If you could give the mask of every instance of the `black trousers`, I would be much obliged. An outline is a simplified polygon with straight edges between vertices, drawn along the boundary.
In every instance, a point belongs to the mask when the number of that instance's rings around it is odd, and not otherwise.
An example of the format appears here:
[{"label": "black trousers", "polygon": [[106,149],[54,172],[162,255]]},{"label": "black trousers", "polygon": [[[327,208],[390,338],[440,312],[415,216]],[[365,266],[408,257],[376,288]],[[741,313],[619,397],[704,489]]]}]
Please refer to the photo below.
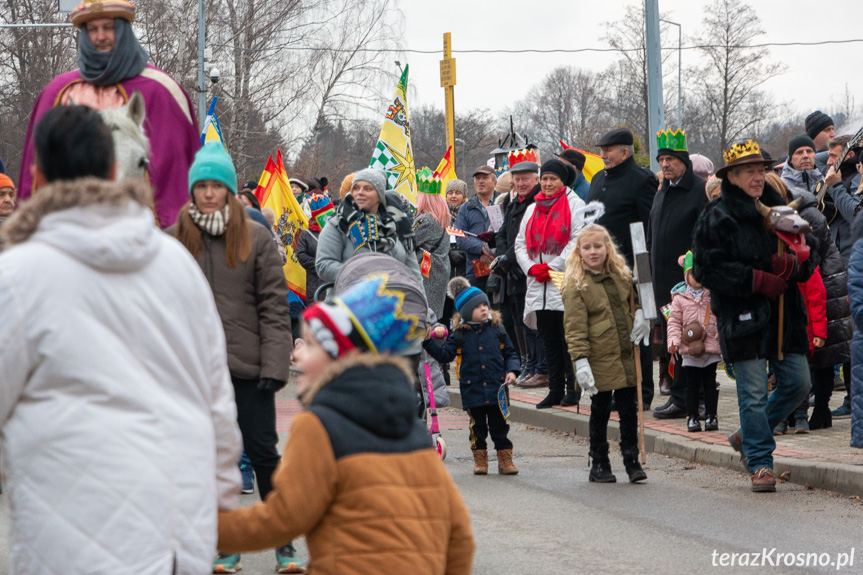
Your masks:
[{"label": "black trousers", "polygon": [[537,326],[544,348],[548,367],[549,385],[550,393],[558,392],[562,395],[566,388],[574,388],[575,379],[573,367],[566,341],[563,319],[564,311],[541,310],[536,312]]},{"label": "black trousers", "polygon": [[470,419],[469,425],[471,446],[471,450],[487,450],[487,438],[490,432],[495,450],[512,449],[513,445],[508,438],[509,426],[500,410],[499,405],[491,405],[466,409]]},{"label": "black trousers", "polygon": [[703,392],[706,416],[715,418],[718,405],[718,391],[716,387],[716,376],[717,362],[704,367],[687,366],[682,368],[686,373],[686,387],[685,396],[687,417],[698,417],[698,412],[701,394]]},{"label": "black trousers", "polygon": [[591,401],[591,412],[589,420],[589,437],[591,450],[595,451],[602,447],[608,448],[607,429],[611,411],[611,401],[613,395],[616,404],[619,417],[620,433],[620,449],[637,448],[638,442],[637,387],[626,387],[613,391],[600,392],[593,396]]},{"label": "black trousers", "polygon": [[259,493],[263,500],[272,489],[271,476],[279,463],[280,456],[277,450],[278,438],[276,427],[275,393],[257,389],[258,380],[243,379],[232,376],[232,379],[237,407],[238,423],[242,435],[244,448],[255,472]]}]

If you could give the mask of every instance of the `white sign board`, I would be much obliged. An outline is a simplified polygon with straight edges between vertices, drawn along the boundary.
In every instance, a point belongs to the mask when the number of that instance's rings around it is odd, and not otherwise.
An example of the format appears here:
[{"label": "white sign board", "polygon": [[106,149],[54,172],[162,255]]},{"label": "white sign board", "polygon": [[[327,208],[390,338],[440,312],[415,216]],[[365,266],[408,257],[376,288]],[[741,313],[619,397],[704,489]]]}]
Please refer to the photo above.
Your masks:
[{"label": "white sign board", "polygon": [[503,214],[500,206],[494,204],[486,207],[492,229],[495,233],[499,230],[503,223]]}]

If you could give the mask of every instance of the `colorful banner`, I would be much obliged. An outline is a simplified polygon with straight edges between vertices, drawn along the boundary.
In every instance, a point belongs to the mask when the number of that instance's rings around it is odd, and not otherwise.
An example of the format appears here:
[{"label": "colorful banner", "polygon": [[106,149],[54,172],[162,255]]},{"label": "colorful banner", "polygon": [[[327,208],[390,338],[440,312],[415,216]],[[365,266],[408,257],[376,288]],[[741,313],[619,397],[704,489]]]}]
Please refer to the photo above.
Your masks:
[{"label": "colorful banner", "polygon": [[410,126],[408,117],[407,98],[408,66],[406,65],[387,111],[377,143],[373,151],[369,167],[383,169],[387,176],[387,189],[395,191],[416,207],[417,201],[416,184],[415,180],[416,172],[411,144]]},{"label": "colorful banner", "polygon": [[285,246],[287,261],[283,270],[289,289],[305,300],[306,296],[306,271],[300,264],[295,254],[296,243],[301,230],[308,229],[308,219],[292,192],[281,156],[281,151],[278,149],[276,161],[270,156],[255,193],[263,207],[272,209],[276,215],[275,231]]},{"label": "colorful banner", "polygon": [[214,96],[205,119],[201,135],[201,144],[203,145],[208,142],[215,141],[222,143],[224,146],[224,141],[218,120],[215,114],[215,106],[218,98]]},{"label": "colorful banner", "polygon": [[561,139],[559,141],[563,149],[574,149],[584,155],[586,159],[584,167],[582,171],[585,178],[588,182],[592,181],[593,176],[604,169],[604,163],[601,157],[586,151],[576,148],[572,148],[566,144]]},{"label": "colorful banner", "polygon": [[441,161],[437,167],[433,175],[436,178],[440,180],[442,193],[445,193],[447,183],[451,180],[456,179],[456,175],[454,171],[452,158],[453,150],[452,146],[449,146]]}]

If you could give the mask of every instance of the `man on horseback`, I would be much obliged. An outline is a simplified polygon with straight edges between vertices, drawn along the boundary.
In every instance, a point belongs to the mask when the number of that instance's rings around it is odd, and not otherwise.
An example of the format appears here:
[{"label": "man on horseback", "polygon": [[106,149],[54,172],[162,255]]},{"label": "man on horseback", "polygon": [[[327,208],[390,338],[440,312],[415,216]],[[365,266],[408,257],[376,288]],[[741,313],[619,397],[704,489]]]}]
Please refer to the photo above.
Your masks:
[{"label": "man on horseback", "polygon": [[80,104],[99,110],[119,107],[127,103],[133,92],[138,89],[144,97],[146,112],[144,130],[152,145],[149,174],[157,214],[163,228],[173,223],[179,209],[188,198],[186,183],[188,170],[200,145],[200,137],[193,106],[186,92],[166,72],[146,63],[149,57],[134,35],[131,24],[135,16],[135,6],[126,0],[84,0],[71,14],[72,23],[79,28],[78,70],[62,74],[49,83],[36,100],[26,136],[19,182],[19,196],[26,199],[32,192],[33,182],[30,171],[34,161],[33,129],[46,111],[57,105]]}]

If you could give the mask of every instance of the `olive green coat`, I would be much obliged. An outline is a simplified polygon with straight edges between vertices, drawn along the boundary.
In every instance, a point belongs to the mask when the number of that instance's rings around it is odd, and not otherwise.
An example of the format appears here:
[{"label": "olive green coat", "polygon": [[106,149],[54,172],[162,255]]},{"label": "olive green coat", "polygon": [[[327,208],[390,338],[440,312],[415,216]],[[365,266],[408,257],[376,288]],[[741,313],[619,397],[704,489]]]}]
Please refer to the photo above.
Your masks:
[{"label": "olive green coat", "polygon": [[607,273],[595,274],[586,270],[585,275],[586,286],[582,289],[577,289],[573,282],[568,282],[564,289],[564,321],[567,344],[573,362],[586,357],[589,361],[597,390],[603,392],[636,385],[636,378],[633,345],[630,340],[633,323],[633,315],[630,311],[630,282],[611,276]]}]

